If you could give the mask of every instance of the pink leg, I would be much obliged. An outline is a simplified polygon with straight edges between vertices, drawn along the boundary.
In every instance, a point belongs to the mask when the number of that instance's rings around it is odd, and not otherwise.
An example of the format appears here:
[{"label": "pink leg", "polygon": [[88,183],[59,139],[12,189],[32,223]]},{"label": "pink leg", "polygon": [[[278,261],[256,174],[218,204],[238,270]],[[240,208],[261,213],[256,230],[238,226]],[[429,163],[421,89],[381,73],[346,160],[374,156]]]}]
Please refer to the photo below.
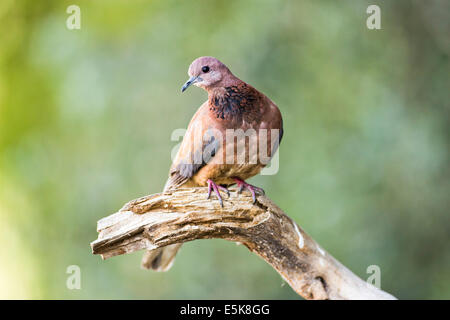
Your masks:
[{"label": "pink leg", "polygon": [[244,188],[249,190],[250,191],[252,195],[253,203],[256,203],[256,192],[260,193],[260,194],[264,195],[265,193],[263,189],[247,183],[243,180],[239,178],[235,177],[232,179],[234,179],[239,189],[238,188],[238,193],[240,193],[242,192]]},{"label": "pink leg", "polygon": [[219,190],[221,190],[227,193],[228,196],[230,196],[230,194],[227,188],[216,184],[215,182],[210,179],[207,180],[208,186],[208,194],[207,199],[209,199],[211,195],[212,190],[214,190],[215,193],[218,198],[220,204],[223,208],[223,201],[221,196]]}]

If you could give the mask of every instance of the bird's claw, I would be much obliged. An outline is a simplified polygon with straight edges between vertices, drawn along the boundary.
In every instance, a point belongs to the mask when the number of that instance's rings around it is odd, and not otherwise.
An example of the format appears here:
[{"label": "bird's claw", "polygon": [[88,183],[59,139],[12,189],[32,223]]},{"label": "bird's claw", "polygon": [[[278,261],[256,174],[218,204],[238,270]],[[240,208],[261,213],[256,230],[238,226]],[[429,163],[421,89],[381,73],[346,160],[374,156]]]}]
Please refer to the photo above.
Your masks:
[{"label": "bird's claw", "polygon": [[228,197],[230,197],[230,193],[228,189],[225,187],[218,185],[215,183],[210,179],[207,180],[208,186],[208,194],[207,199],[210,199],[210,197],[213,189],[215,193],[222,208],[224,207],[222,197],[219,190],[221,190],[227,193]]},{"label": "bird's claw", "polygon": [[247,183],[243,180],[238,178],[234,178],[235,181],[239,188],[238,190],[238,194],[241,194],[244,189],[248,189],[251,192],[252,196],[253,204],[257,203],[256,202],[256,193],[258,193],[262,195],[265,195],[265,191],[263,189]]},{"label": "bird's claw", "polygon": [[[252,196],[253,204],[257,203],[256,202],[256,194],[266,195],[263,189],[247,183],[243,180],[238,178],[234,178],[238,187],[238,194],[241,194],[244,189],[249,190]],[[208,190],[207,199],[210,199],[213,190],[217,197],[221,207],[224,207],[222,197],[220,193],[220,190],[224,191],[230,198],[230,191],[226,187],[216,184],[213,180],[209,179],[207,181],[208,186]]]},{"label": "bird's claw", "polygon": [[225,187],[218,185],[218,188],[226,193],[229,198],[230,196],[230,191]]}]

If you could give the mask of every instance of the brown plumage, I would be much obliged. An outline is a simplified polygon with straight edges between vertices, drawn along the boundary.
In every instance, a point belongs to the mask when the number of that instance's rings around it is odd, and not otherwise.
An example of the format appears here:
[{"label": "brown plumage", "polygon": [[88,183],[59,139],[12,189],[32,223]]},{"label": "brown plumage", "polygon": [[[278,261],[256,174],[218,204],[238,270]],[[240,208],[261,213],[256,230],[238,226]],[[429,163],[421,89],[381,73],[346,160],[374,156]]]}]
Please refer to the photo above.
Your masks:
[{"label": "brown plumage", "polygon": [[[164,191],[184,187],[208,186],[208,199],[213,189],[223,207],[222,198],[219,189],[228,193],[227,187],[237,183],[241,190],[245,188],[249,189],[256,202],[255,191],[263,192],[263,190],[246,183],[245,180],[259,173],[267,163],[261,158],[260,154],[266,155],[270,159],[276,150],[283,134],[281,113],[276,105],[266,96],[248,84],[234,76],[228,68],[218,60],[212,57],[200,57],[191,63],[188,73],[190,78],[183,87],[182,92],[193,84],[202,88],[208,92],[208,99],[197,111],[190,122],[182,143],[169,171],[169,177],[165,186]],[[165,271],[169,269],[177,251],[181,245],[176,244],[148,252],[145,257],[146,265],[157,271]],[[241,140],[231,137],[227,138],[227,133],[236,133],[240,129],[242,133],[248,132],[249,137]],[[259,149],[264,146],[260,141],[266,139],[267,149],[263,151]],[[272,141],[274,132],[275,136],[277,141]]]}]

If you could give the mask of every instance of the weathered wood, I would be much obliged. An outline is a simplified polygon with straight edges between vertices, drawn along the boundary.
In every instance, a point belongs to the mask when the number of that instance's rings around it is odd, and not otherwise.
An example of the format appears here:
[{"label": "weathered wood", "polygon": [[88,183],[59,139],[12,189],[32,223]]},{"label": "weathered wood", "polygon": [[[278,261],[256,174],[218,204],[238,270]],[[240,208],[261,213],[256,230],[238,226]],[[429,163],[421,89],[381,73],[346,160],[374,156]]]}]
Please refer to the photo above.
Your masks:
[{"label": "weathered wood", "polygon": [[206,188],[187,188],[143,197],[129,202],[118,212],[98,221],[97,230],[99,234],[98,239],[91,243],[93,254],[100,254],[103,259],[144,249],[153,249],[176,243],[181,243],[198,239],[219,238],[244,244],[249,250],[256,253],[273,267],[297,293],[307,299],[395,299],[393,296],[363,281],[336,260],[323,249],[279,208],[265,196],[257,196],[257,202],[254,206],[248,193],[237,195],[233,189],[230,198],[225,199],[223,209],[216,200],[206,200]]}]

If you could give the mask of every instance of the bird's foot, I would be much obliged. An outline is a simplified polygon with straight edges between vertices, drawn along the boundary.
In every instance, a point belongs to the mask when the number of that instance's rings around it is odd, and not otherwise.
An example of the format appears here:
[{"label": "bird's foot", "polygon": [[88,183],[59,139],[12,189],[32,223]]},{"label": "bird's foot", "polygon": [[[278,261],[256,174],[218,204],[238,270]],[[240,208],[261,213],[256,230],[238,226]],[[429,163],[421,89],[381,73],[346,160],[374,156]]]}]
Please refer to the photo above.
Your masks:
[{"label": "bird's foot", "polygon": [[227,188],[220,185],[218,185],[213,181],[210,179],[207,180],[208,186],[208,194],[207,199],[210,199],[211,193],[213,189],[215,193],[218,198],[220,204],[223,208],[223,201],[219,190],[221,190],[227,193],[228,197],[230,196],[230,193],[228,189]]},{"label": "bird's foot", "polygon": [[263,189],[247,183],[243,180],[239,178],[235,177],[232,179],[234,179],[239,189],[238,190],[239,195],[244,189],[248,189],[251,193],[252,195],[253,203],[256,203],[256,193],[260,193],[260,194],[264,195],[265,193]]}]

